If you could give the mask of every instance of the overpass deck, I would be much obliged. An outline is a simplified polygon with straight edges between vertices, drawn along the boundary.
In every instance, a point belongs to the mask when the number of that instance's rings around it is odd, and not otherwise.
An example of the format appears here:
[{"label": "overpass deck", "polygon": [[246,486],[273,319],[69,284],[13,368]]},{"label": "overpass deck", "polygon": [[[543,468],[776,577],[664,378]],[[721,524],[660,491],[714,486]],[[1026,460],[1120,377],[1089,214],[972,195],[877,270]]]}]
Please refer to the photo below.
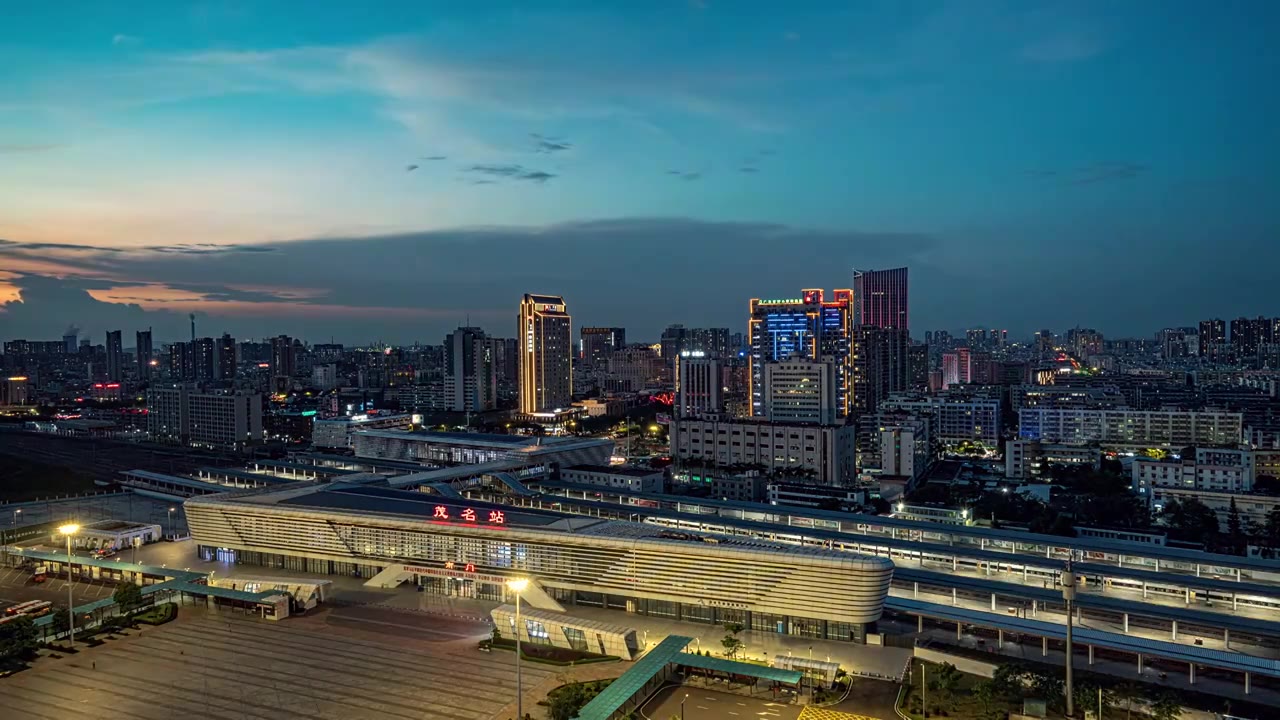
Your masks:
[{"label": "overpass deck", "polygon": [[[1222,669],[1257,674],[1273,678],[1280,678],[1280,661],[1232,652],[1107,632],[1088,628],[1075,628],[1073,634],[1075,643],[1100,647],[1133,654],[1173,660]],[[1033,636],[1065,641],[1066,629],[1064,625],[1036,620],[995,614],[902,598],[891,597],[886,600],[886,609],[904,613],[1027,634]]]},{"label": "overpass deck", "polygon": [[[1108,597],[1100,593],[1077,592],[1075,602],[1082,608],[1129,614],[1136,616],[1161,618],[1201,626],[1280,637],[1280,620],[1266,620],[1222,612],[1216,612]],[[1061,589],[1043,588],[994,580],[988,580],[913,568],[896,567],[894,573],[894,581],[916,582],[934,587],[955,588],[974,592],[989,593],[1002,597],[1027,599],[1052,604],[1062,603]]]}]

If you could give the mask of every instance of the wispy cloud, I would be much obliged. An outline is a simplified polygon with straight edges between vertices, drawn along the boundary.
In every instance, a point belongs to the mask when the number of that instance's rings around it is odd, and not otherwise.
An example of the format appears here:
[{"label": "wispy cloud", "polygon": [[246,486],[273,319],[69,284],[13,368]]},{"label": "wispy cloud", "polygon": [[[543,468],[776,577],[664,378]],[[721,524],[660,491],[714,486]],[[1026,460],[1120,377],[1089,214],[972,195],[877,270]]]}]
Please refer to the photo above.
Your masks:
[{"label": "wispy cloud", "polygon": [[465,172],[476,173],[493,177],[532,182],[540,184],[555,177],[555,174],[539,170],[527,168],[517,164],[478,164],[465,168]]},{"label": "wispy cloud", "polygon": [[672,169],[666,171],[666,174],[672,176],[688,181],[693,181],[701,179],[703,175],[701,171],[688,171]]},{"label": "wispy cloud", "polygon": [[60,149],[66,146],[59,144],[0,144],[0,154],[11,154],[34,153],[48,152]]},{"label": "wispy cloud", "polygon": [[140,38],[130,35],[118,33],[112,37],[111,42],[113,46],[128,46],[140,43]]},{"label": "wispy cloud", "polygon": [[176,255],[219,255],[241,253],[258,253],[273,252],[275,248],[259,245],[200,243],[127,247],[97,246],[66,243],[38,242],[22,242],[4,239],[0,239],[0,250],[25,251],[44,251],[48,250],[74,253],[120,255],[138,255],[150,253]]},{"label": "wispy cloud", "polygon": [[560,138],[554,138],[536,133],[530,133],[530,137],[534,140],[535,152],[544,154],[548,154],[570,150],[574,146]]}]

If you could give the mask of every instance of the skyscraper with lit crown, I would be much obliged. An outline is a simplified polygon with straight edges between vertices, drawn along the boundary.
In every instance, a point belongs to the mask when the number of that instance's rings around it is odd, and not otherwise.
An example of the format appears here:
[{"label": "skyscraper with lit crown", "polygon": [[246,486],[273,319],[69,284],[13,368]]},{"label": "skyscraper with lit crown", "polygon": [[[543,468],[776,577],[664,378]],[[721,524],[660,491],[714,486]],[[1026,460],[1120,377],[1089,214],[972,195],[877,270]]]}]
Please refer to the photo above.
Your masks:
[{"label": "skyscraper with lit crown", "polygon": [[830,361],[835,364],[836,416],[842,418],[848,415],[853,403],[853,330],[854,292],[848,289],[836,289],[829,300],[821,289],[803,289],[799,298],[787,299],[751,299],[748,326],[748,352],[750,412],[753,416],[766,416],[764,367],[766,363],[798,357]]},{"label": "skyscraper with lit crown", "polygon": [[572,398],[572,357],[573,349],[571,319],[562,297],[536,294],[525,294],[520,305],[518,320],[520,412],[527,413],[570,406]]}]

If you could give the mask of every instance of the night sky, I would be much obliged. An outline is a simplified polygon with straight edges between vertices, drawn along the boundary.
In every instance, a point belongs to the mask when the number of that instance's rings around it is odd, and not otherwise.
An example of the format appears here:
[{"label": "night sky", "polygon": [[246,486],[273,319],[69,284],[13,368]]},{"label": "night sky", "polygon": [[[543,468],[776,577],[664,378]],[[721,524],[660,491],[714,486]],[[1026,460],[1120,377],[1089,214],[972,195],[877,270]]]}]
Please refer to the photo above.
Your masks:
[{"label": "night sky", "polygon": [[1141,334],[1214,316],[1280,314],[1275,281],[1280,261],[1280,54],[1273,49],[1280,2],[1075,2],[755,2],[751,0],[655,0],[651,2],[181,3],[7,3],[0,32],[0,338],[56,339],[72,323],[101,343],[103,330],[155,327],[158,341],[184,337],[187,312],[197,312],[200,335],[299,335],[313,341],[434,342],[465,321],[510,336],[521,293],[563,294],[578,325],[625,325],[630,339],[654,339],[667,323],[743,329],[749,297],[795,297],[801,287],[851,287],[852,268],[911,267],[912,331],[1000,326],[1021,337],[1040,327],[1092,326],[1112,336]]}]

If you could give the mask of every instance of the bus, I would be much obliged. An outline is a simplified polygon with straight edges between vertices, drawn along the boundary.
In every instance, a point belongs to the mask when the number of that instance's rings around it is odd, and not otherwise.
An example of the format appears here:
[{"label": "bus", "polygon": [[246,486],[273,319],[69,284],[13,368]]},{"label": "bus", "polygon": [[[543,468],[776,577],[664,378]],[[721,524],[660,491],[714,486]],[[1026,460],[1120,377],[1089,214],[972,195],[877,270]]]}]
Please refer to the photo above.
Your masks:
[{"label": "bus", "polygon": [[23,614],[35,618],[44,616],[53,612],[53,604],[48,601],[38,601],[35,605],[27,609]]},{"label": "bus", "polygon": [[34,617],[39,617],[52,612],[52,603],[48,601],[33,600],[8,607],[5,610],[5,617],[15,617],[23,615],[28,615]]}]

